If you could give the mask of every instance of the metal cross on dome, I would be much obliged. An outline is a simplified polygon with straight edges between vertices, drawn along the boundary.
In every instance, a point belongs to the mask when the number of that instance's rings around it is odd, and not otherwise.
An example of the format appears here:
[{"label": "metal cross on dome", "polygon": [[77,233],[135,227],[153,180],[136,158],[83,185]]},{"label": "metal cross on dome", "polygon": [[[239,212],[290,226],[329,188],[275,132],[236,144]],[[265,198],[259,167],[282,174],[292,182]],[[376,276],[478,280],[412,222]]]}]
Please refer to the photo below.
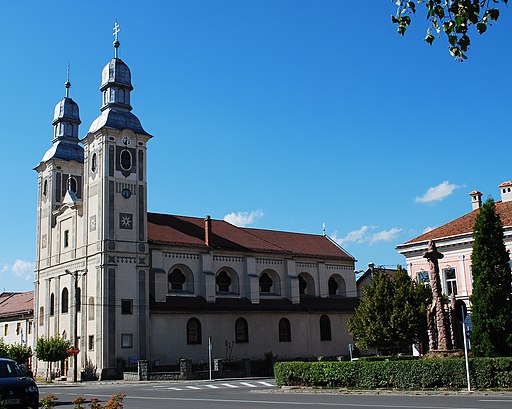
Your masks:
[{"label": "metal cross on dome", "polygon": [[118,40],[118,34],[120,31],[120,26],[116,19],[113,30],[113,34],[114,38],[115,38],[113,43],[115,51],[115,58],[118,58],[118,48],[120,44],[120,43]]},{"label": "metal cross on dome", "polygon": [[120,26],[116,19],[115,24],[113,30],[113,34],[115,38],[115,41],[118,41],[118,34],[120,31]]}]

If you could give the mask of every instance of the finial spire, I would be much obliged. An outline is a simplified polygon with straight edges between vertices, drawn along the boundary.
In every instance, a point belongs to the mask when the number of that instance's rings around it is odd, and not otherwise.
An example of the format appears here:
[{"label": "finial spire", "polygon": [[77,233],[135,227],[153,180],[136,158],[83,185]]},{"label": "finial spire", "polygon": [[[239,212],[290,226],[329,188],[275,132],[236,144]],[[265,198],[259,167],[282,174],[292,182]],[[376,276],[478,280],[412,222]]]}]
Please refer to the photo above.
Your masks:
[{"label": "finial spire", "polygon": [[68,61],[67,70],[67,75],[65,84],[66,92],[66,98],[70,97],[69,96],[69,89],[71,85],[70,81],[70,64]]},{"label": "finial spire", "polygon": [[120,45],[120,43],[118,40],[118,34],[120,31],[120,27],[117,21],[116,19],[113,30],[113,35],[115,39],[113,43],[113,44],[115,51],[115,58],[118,58],[118,49]]}]

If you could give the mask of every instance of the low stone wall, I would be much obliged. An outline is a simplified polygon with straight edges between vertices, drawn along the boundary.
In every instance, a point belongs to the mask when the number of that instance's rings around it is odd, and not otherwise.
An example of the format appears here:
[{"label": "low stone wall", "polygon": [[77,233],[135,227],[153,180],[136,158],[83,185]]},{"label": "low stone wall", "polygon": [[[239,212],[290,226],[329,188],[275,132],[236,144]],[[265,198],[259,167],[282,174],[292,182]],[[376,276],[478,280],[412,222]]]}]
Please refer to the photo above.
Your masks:
[{"label": "low stone wall", "polygon": [[[129,381],[160,380],[170,380],[174,381],[181,380],[198,380],[209,379],[210,373],[208,370],[194,371],[192,369],[192,361],[188,359],[180,359],[180,372],[152,372],[148,370],[148,361],[138,361],[138,371],[123,372],[123,379]],[[245,377],[251,375],[251,365],[250,360],[244,360],[241,369],[224,369],[221,360],[215,360],[214,365],[211,372],[212,379],[233,378]]]}]

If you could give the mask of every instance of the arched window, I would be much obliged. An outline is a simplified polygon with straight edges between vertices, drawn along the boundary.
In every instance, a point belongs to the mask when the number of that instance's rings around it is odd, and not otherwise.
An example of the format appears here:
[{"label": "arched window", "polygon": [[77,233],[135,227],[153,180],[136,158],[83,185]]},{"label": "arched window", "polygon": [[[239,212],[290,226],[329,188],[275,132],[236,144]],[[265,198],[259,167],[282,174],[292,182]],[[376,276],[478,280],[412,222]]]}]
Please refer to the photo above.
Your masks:
[{"label": "arched window", "polygon": [[69,190],[74,193],[76,194],[77,192],[77,181],[74,177],[70,177],[69,180]]},{"label": "arched window", "polygon": [[286,318],[281,318],[279,322],[279,342],[291,342],[291,328],[289,320]]},{"label": "arched window", "polygon": [[48,181],[46,180],[45,179],[43,186],[43,195],[46,196],[47,194],[48,185]]},{"label": "arched window", "polygon": [[260,293],[270,293],[273,283],[273,281],[270,276],[266,273],[262,273],[259,279],[259,283]]},{"label": "arched window", "polygon": [[132,158],[131,154],[128,150],[124,149],[121,153],[120,157],[121,161],[121,168],[126,171],[127,171],[131,170],[132,164]]},{"label": "arched window", "polygon": [[332,340],[331,329],[331,325],[330,318],[326,315],[322,315],[320,318],[320,340],[323,341],[330,341]]},{"label": "arched window", "polygon": [[222,270],[216,277],[216,281],[217,289],[218,292],[230,292],[230,288],[231,286],[232,280],[230,276],[226,271]]},{"label": "arched window", "polygon": [[68,313],[69,303],[69,295],[68,290],[66,287],[62,290],[61,303],[61,313]]},{"label": "arched window", "polygon": [[243,318],[238,318],[235,322],[235,342],[238,343],[248,343],[249,341],[248,330],[248,325],[247,321]]},{"label": "arched window", "polygon": [[55,298],[54,293],[51,293],[50,298],[50,316],[54,316],[55,312]]},{"label": "arched window", "polygon": [[314,296],[315,294],[315,284],[313,278],[309,273],[304,272],[298,275],[299,282],[299,294],[302,295],[309,295]]},{"label": "arched window", "polygon": [[328,283],[329,296],[346,296],[346,287],[344,279],[339,275],[334,275],[329,278]]},{"label": "arched window", "polygon": [[303,276],[299,276],[299,294],[302,295],[306,294],[307,283]]},{"label": "arched window", "polygon": [[187,323],[187,344],[202,344],[201,325],[200,321],[196,318],[190,318]]},{"label": "arched window", "polygon": [[338,284],[334,278],[334,277],[331,276],[329,279],[328,283],[329,293],[330,296],[337,295],[338,288]]},{"label": "arched window", "polygon": [[179,268],[175,268],[169,275],[168,277],[169,285],[169,290],[172,291],[182,291],[184,290],[183,285],[186,281],[186,277],[185,276]]},{"label": "arched window", "polygon": [[76,308],[77,312],[81,311],[81,291],[80,287],[77,287],[76,291],[75,300],[76,304]]},{"label": "arched window", "polygon": [[42,305],[39,310],[39,326],[43,326],[44,324],[44,308]]},{"label": "arched window", "polygon": [[94,301],[94,297],[89,297],[88,304],[88,319],[90,320],[94,320],[95,308]]}]

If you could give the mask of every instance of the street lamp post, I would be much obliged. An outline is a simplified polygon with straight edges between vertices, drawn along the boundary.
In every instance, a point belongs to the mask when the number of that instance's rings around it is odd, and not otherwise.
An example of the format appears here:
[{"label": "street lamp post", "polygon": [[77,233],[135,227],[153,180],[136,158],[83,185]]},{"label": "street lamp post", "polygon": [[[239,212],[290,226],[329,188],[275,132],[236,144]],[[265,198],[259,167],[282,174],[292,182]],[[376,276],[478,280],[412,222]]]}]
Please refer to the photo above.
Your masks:
[{"label": "street lamp post", "polygon": [[74,330],[73,334],[74,338],[74,348],[73,361],[74,365],[73,372],[73,382],[77,384],[77,370],[78,362],[77,358],[78,352],[77,354],[78,346],[78,306],[80,301],[78,294],[78,285],[79,273],[82,272],[84,276],[87,272],[87,270],[76,270],[72,272],[66,268],[65,273],[72,276],[74,280],[74,297],[75,301],[74,312]]}]

